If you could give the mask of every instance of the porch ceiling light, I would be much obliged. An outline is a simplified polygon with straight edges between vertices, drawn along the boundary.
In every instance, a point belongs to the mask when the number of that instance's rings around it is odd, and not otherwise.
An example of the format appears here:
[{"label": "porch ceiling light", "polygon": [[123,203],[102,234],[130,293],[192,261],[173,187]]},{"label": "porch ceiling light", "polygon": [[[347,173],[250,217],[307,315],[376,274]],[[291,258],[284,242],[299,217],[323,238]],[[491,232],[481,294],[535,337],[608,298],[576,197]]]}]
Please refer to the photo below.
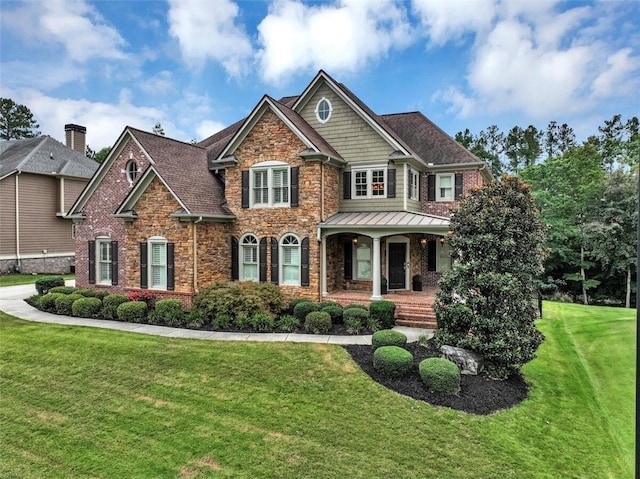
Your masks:
[{"label": "porch ceiling light", "polygon": [[445,237],[440,237],[439,241],[441,245],[444,245],[445,241]]},{"label": "porch ceiling light", "polygon": [[427,239],[428,238],[424,237],[420,239],[420,243],[422,248],[424,249],[426,247],[427,243]]},{"label": "porch ceiling light", "polygon": [[358,239],[359,238],[355,237],[352,239],[352,243],[355,245],[357,245],[358,241]]}]

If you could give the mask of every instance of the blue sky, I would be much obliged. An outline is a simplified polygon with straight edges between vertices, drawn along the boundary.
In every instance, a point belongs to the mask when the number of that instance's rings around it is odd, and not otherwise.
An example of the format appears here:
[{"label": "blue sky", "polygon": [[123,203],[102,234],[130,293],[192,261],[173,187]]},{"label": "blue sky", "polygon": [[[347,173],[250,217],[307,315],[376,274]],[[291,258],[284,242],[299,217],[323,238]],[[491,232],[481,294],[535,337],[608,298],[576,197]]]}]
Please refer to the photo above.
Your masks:
[{"label": "blue sky", "polygon": [[99,1],[77,0],[19,1],[3,0],[0,4],[0,95],[28,106],[34,112],[43,133],[63,141],[65,122],[87,126],[88,142],[95,150],[113,144],[126,124],[148,131],[159,121],[168,136],[185,141],[203,138],[247,115],[264,93],[276,98],[300,93],[321,68],[347,86],[378,114],[419,110],[451,135],[468,127],[475,133],[495,123],[505,132],[515,125],[545,128],[550,120],[569,123],[581,141],[597,131],[597,127],[619,112],[626,119],[640,114],[640,1],[468,0],[334,0],[307,2],[292,0],[239,0]]}]

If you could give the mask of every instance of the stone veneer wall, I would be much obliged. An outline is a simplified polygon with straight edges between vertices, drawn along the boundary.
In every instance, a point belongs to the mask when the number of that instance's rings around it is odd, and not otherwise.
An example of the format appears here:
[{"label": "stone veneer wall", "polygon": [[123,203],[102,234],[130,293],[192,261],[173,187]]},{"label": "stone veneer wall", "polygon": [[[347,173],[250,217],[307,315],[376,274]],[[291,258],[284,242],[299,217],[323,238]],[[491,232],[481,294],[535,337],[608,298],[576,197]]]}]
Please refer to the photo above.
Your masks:
[{"label": "stone veneer wall", "polygon": [[[125,286],[125,273],[127,266],[127,252],[125,242],[125,227],[124,220],[114,217],[113,214],[121,202],[129,192],[131,187],[125,173],[127,163],[133,159],[137,164],[140,176],[149,164],[148,159],[134,142],[130,140],[124,146],[107,173],[85,206],[84,211],[86,218],[75,225],[75,245],[76,285],[81,288],[92,286],[101,289],[107,289],[112,293],[124,292]],[[88,241],[93,240],[100,236],[109,237],[113,240],[119,242],[118,258],[119,262],[119,286],[88,285]]]}]

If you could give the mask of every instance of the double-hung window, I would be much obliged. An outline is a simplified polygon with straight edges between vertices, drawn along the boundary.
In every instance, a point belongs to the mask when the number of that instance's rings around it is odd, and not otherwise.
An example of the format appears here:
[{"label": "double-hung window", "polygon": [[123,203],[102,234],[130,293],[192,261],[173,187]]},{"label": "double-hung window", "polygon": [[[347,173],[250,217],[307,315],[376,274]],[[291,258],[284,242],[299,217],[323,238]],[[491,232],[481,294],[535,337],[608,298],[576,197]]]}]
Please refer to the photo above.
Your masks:
[{"label": "double-hung window", "polygon": [[149,242],[149,287],[152,289],[167,289],[167,241],[163,238],[151,238]]},{"label": "double-hung window", "polygon": [[354,170],[354,182],[353,189],[356,198],[386,197],[386,169],[369,169],[365,170]]},{"label": "double-hung window", "polygon": [[281,162],[269,161],[254,166],[251,170],[251,176],[252,206],[261,207],[286,206],[290,206],[290,169],[288,164]]},{"label": "double-hung window", "polygon": [[355,278],[359,280],[371,280],[371,263],[372,257],[371,238],[359,236],[357,242],[354,246],[355,252]]},{"label": "double-hung window", "polygon": [[412,200],[419,200],[419,173],[415,170],[409,168],[409,198]]},{"label": "double-hung window", "polygon": [[288,285],[300,285],[301,281],[301,266],[300,241],[293,235],[290,234],[283,237],[280,242],[282,279],[281,284]]},{"label": "double-hung window", "polygon": [[252,235],[245,235],[241,242],[241,265],[240,280],[245,281],[258,281],[258,241],[256,237]]},{"label": "double-hung window", "polygon": [[454,197],[454,174],[438,174],[436,178],[437,185],[436,186],[436,201],[453,201]]},{"label": "double-hung window", "polygon": [[111,239],[96,239],[97,251],[98,276],[97,281],[98,284],[112,284],[112,270]]}]

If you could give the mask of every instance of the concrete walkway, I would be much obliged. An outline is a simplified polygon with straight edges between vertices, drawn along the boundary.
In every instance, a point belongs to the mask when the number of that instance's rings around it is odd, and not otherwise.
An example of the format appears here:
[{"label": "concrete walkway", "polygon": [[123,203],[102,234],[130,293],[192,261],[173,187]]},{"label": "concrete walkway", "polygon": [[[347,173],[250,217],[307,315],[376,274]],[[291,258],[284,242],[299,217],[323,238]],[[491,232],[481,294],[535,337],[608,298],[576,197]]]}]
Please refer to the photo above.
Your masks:
[{"label": "concrete walkway", "polygon": [[[135,323],[71,317],[43,312],[27,304],[24,299],[36,294],[35,285],[24,285],[0,287],[0,310],[13,316],[29,321],[76,326],[83,326],[117,330],[161,336],[193,339],[274,342],[296,342],[321,343],[343,345],[356,344],[371,345],[371,335],[350,336],[285,333],[255,333],[233,332],[203,331]],[[397,326],[392,329],[400,331],[407,336],[409,342],[416,342],[422,334],[430,338],[433,334],[433,330]],[[67,285],[74,285],[74,281],[67,281]]]}]

